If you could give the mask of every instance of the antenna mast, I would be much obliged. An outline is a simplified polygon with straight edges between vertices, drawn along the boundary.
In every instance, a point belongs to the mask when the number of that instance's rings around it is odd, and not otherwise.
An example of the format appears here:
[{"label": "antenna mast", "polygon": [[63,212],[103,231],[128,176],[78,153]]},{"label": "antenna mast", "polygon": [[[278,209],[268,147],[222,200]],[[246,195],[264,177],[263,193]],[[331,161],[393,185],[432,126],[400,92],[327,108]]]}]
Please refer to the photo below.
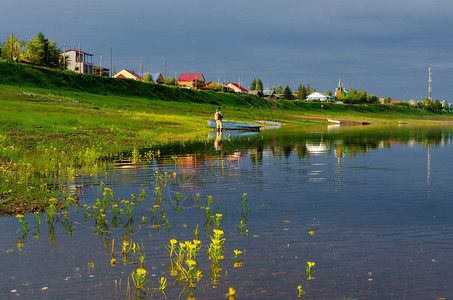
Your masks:
[{"label": "antenna mast", "polygon": [[432,74],[431,67],[429,67],[429,84],[428,99],[432,100]]}]

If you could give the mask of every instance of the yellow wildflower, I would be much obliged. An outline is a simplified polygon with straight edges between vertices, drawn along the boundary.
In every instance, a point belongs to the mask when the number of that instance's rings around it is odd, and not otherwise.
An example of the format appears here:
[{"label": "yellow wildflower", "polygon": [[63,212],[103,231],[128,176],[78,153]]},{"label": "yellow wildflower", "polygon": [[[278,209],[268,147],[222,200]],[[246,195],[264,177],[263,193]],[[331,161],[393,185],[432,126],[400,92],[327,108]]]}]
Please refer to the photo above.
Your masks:
[{"label": "yellow wildflower", "polygon": [[177,243],[177,240],[175,239],[171,239],[170,241],[171,245],[173,245]]},{"label": "yellow wildflower", "polygon": [[114,258],[112,258],[110,262],[111,266],[115,266],[116,264],[116,259]]},{"label": "yellow wildflower", "polygon": [[138,276],[142,276],[146,275],[147,271],[146,270],[142,268],[138,268],[136,272]]},{"label": "yellow wildflower", "polygon": [[191,267],[197,264],[196,263],[194,260],[187,260],[186,263],[189,267]]},{"label": "yellow wildflower", "polygon": [[215,229],[213,230],[216,235],[222,235],[225,233],[221,230]]},{"label": "yellow wildflower", "polygon": [[315,231],[309,231],[310,236],[311,235],[315,235]]},{"label": "yellow wildflower", "polygon": [[229,296],[235,296],[236,290],[235,291],[233,287],[229,287]]},{"label": "yellow wildflower", "polygon": [[24,217],[24,215],[22,214],[18,214],[17,213],[16,218],[20,219]]},{"label": "yellow wildflower", "polygon": [[221,218],[222,216],[222,214],[218,213],[216,215],[217,218]]},{"label": "yellow wildflower", "polygon": [[314,267],[315,266],[315,262],[311,262],[307,261],[307,264],[309,268]]}]

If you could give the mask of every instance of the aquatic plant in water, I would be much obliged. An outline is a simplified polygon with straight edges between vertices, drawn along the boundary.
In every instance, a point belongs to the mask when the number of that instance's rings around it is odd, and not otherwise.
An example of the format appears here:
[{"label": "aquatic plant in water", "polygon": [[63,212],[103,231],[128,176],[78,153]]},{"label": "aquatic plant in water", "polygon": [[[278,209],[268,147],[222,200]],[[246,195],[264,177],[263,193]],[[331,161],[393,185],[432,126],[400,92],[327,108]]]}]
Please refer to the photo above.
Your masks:
[{"label": "aquatic plant in water", "polygon": [[315,279],[311,274],[311,268],[315,266],[315,262],[313,262],[307,261],[306,271],[307,273],[307,279],[310,280]]}]

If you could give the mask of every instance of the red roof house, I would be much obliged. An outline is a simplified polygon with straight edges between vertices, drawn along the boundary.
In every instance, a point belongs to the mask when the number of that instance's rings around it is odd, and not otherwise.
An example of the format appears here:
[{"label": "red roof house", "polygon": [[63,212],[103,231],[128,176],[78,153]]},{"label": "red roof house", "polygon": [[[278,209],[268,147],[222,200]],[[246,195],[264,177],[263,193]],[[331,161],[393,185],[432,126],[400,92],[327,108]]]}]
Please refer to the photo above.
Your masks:
[{"label": "red roof house", "polygon": [[124,78],[138,80],[142,80],[142,77],[138,74],[133,71],[125,69],[122,69],[122,70],[118,72],[114,75],[112,76],[115,78]]},{"label": "red roof house", "polygon": [[247,90],[238,84],[236,83],[228,83],[227,86],[232,89],[235,93],[247,94],[248,92]]},{"label": "red roof house", "polygon": [[205,84],[205,79],[202,73],[187,73],[185,74],[180,74],[180,75],[177,81],[177,85],[180,87],[190,88],[193,89],[197,89],[202,88]]}]

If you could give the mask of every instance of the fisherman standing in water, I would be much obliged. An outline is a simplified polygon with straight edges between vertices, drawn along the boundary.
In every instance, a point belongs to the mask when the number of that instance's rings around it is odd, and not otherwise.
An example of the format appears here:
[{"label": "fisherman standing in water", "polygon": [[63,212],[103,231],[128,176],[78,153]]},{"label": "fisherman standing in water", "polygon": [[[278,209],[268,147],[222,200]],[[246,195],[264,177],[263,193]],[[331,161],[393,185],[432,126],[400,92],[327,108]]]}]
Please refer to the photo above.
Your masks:
[{"label": "fisherman standing in water", "polygon": [[217,128],[217,132],[222,132],[222,121],[223,115],[221,111],[221,106],[220,108],[219,106],[214,115],[214,119],[216,120]]}]

